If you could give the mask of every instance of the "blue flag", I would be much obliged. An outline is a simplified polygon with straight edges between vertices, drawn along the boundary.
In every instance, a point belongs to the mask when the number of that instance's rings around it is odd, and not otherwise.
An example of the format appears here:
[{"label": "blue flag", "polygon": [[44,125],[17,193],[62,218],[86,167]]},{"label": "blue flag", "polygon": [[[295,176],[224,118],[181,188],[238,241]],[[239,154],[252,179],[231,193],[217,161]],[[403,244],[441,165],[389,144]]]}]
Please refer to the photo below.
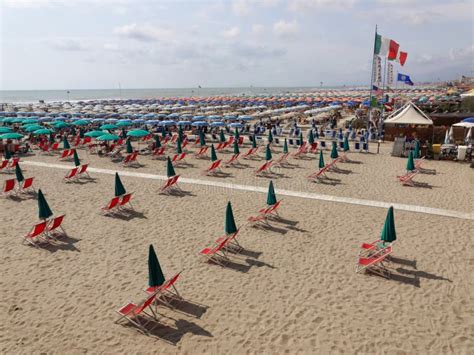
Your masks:
[{"label": "blue flag", "polygon": [[414,84],[411,80],[410,76],[409,75],[401,74],[399,73],[397,76],[397,81],[399,81],[403,82],[408,85],[413,86]]}]

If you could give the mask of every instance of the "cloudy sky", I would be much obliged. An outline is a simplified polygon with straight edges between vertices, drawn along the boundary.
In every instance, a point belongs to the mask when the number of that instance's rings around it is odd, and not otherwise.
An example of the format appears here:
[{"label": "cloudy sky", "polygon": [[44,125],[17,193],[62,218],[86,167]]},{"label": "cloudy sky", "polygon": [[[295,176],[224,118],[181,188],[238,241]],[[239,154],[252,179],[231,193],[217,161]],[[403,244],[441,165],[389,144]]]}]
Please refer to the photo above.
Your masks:
[{"label": "cloudy sky", "polygon": [[225,87],[268,86],[318,86],[321,81],[326,85],[365,84],[370,80],[370,68],[375,24],[379,25],[379,33],[397,41],[408,54],[408,60],[401,72],[410,74],[415,81],[424,81],[455,78],[462,74],[473,75],[473,2],[469,0],[229,0],[173,0],[0,0],[0,89],[74,89],[117,88],[119,81],[123,88]]}]

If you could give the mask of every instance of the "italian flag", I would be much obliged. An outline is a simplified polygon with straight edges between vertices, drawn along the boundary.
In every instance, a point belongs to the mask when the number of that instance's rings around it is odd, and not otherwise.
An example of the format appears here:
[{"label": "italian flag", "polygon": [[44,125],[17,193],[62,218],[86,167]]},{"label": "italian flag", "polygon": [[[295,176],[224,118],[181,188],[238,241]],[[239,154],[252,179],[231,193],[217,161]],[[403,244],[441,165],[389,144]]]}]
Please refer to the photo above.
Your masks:
[{"label": "italian flag", "polygon": [[375,54],[380,56],[382,57],[386,57],[390,60],[395,60],[397,57],[399,46],[399,44],[392,40],[388,38],[386,38],[378,34],[376,34],[375,43]]}]

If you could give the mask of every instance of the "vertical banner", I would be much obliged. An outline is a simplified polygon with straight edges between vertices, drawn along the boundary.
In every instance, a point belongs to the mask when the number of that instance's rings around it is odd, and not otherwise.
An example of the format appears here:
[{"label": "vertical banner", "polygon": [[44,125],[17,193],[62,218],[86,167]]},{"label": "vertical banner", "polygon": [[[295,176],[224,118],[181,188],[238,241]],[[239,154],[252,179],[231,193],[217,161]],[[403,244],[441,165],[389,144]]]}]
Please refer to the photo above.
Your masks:
[{"label": "vertical banner", "polygon": [[382,62],[380,57],[379,56],[375,56],[374,64],[375,66],[373,74],[374,76],[372,81],[378,85],[380,85],[382,81]]},{"label": "vertical banner", "polygon": [[391,86],[393,83],[393,65],[392,63],[388,63],[387,78],[387,86]]}]

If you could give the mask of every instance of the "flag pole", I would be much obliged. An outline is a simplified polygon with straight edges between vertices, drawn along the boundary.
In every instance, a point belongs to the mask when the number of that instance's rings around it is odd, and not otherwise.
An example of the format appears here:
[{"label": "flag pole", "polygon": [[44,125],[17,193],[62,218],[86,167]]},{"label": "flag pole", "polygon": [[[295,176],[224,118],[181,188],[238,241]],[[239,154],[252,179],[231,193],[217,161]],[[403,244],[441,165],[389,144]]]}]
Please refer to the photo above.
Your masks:
[{"label": "flag pole", "polygon": [[372,110],[372,95],[374,79],[375,56],[375,52],[377,35],[377,23],[375,27],[374,45],[372,55],[372,69],[371,74],[370,89],[369,102],[369,106],[367,118],[367,134],[368,132],[370,127],[370,123]]},{"label": "flag pole", "polygon": [[382,81],[382,107],[379,120],[379,135],[382,129],[383,116],[385,111],[385,87],[388,80],[386,82],[387,70],[387,57],[385,57],[384,62],[384,71]]}]

